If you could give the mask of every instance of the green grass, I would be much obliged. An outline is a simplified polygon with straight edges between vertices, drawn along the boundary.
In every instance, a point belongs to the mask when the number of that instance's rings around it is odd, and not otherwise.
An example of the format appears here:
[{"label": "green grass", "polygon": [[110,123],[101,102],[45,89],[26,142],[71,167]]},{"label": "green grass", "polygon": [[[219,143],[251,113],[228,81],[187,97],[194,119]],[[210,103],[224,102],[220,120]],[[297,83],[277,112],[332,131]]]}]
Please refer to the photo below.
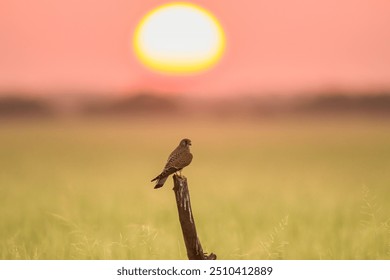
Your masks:
[{"label": "green grass", "polygon": [[277,121],[267,122],[191,121],[173,122],[133,121],[69,123],[0,123],[0,259],[185,259],[186,255],[170,178],[162,189],[154,190],[150,179],[160,172],[170,151],[185,137],[192,138],[194,161],[183,173],[188,178],[194,215],[199,236],[205,251],[216,253],[219,259],[390,259],[390,130],[387,122],[353,120],[341,122],[327,120],[315,122]]}]

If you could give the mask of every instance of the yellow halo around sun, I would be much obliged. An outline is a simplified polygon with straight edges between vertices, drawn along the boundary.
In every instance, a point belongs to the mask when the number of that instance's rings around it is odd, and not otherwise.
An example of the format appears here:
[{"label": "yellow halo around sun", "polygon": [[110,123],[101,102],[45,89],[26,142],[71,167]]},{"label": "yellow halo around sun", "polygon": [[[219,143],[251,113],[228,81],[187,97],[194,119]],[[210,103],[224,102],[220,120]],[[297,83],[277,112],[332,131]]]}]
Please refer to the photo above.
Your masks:
[{"label": "yellow halo around sun", "polygon": [[133,40],[133,45],[136,56],[145,66],[152,70],[169,74],[189,74],[199,72],[208,69],[216,64],[223,55],[225,47],[225,36],[222,28],[215,16],[205,9],[194,4],[183,2],[175,2],[162,5],[151,11],[145,15],[136,28]]}]

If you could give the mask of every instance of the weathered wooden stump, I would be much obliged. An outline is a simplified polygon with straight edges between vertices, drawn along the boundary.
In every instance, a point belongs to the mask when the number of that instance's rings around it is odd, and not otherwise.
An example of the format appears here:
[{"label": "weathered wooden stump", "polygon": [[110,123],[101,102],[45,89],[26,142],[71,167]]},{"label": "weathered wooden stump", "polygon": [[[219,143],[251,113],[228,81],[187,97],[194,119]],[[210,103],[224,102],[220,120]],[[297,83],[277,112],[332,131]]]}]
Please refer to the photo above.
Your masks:
[{"label": "weathered wooden stump", "polygon": [[188,187],[187,180],[184,176],[173,175],[174,186],[173,190],[175,194],[179,217],[180,222],[185,243],[186,246],[187,254],[189,260],[216,260],[217,256],[213,253],[209,255],[204,253],[196,231],[195,223],[192,212],[190,197]]}]

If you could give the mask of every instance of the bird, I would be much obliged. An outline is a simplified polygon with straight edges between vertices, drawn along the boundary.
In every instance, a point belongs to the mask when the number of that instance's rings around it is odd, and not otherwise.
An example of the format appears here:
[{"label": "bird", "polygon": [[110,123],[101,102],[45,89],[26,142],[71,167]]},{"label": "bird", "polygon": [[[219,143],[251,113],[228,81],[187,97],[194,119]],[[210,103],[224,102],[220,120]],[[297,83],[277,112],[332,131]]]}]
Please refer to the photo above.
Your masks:
[{"label": "bird", "polygon": [[173,152],[169,156],[166,164],[162,172],[157,176],[150,182],[156,181],[155,189],[161,188],[164,184],[168,177],[172,174],[180,171],[180,175],[182,169],[190,164],[194,156],[190,153],[191,140],[186,138],[181,140],[179,144]]}]

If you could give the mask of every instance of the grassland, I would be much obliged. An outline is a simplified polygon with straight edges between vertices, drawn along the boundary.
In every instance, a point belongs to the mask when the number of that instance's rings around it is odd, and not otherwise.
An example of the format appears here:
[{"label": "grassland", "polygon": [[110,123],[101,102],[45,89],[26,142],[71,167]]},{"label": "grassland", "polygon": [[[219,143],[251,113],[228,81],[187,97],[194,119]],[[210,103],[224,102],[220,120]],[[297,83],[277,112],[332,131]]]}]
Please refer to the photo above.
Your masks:
[{"label": "grassland", "polygon": [[162,122],[161,121],[136,121],[13,123],[0,123],[0,259],[185,259],[186,255],[177,214],[171,178],[161,190],[154,190],[150,180],[161,170],[169,153],[184,136],[192,139],[194,159],[192,165],[183,171],[189,182],[193,209],[199,235],[205,251],[217,253],[219,259],[390,259],[390,125],[385,122],[356,120],[342,121],[262,121],[258,122],[202,121]]}]

